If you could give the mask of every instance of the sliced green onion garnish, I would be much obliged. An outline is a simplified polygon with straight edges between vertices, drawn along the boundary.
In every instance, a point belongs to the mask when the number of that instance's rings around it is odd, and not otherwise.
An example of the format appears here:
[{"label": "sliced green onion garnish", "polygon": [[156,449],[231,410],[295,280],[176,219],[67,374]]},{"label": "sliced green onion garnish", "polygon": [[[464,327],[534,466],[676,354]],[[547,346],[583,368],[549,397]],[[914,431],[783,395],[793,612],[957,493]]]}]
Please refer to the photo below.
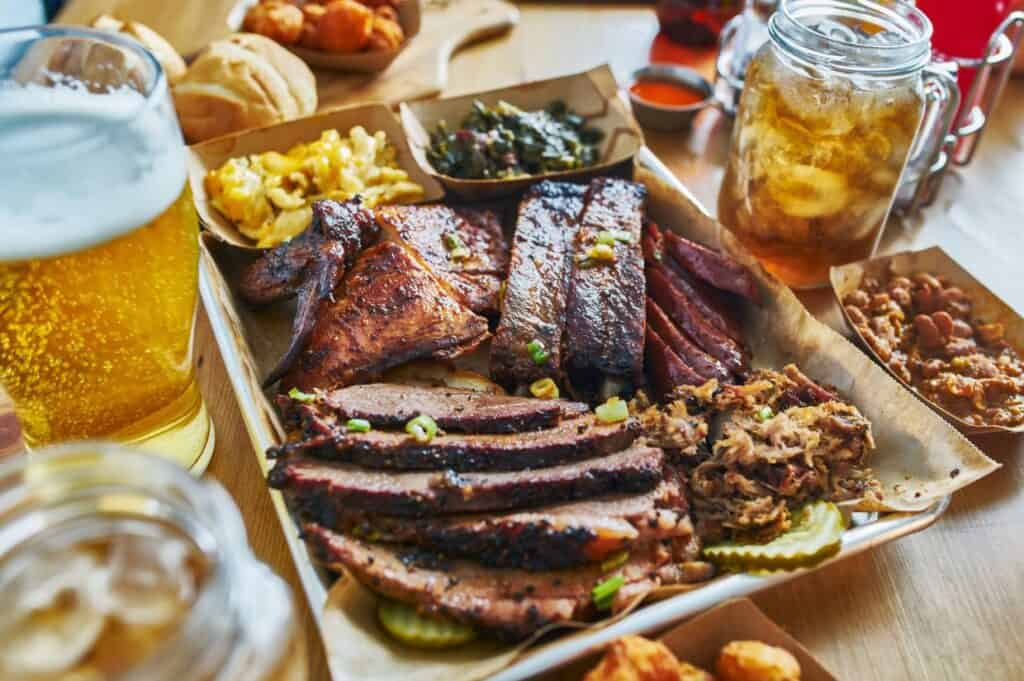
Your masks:
[{"label": "sliced green onion garnish", "polygon": [[618,397],[611,397],[604,403],[595,408],[595,414],[598,420],[603,423],[608,424],[624,421],[629,417],[628,405],[625,401]]},{"label": "sliced green onion garnish", "polygon": [[629,551],[624,550],[614,554],[603,561],[600,565],[602,572],[610,572],[624,565],[628,560],[630,555]]},{"label": "sliced green onion garnish", "polygon": [[599,610],[606,610],[611,608],[612,602],[615,595],[625,582],[624,578],[620,575],[615,575],[596,585],[592,590],[592,601]]},{"label": "sliced green onion garnish", "polygon": [[586,256],[591,260],[606,261],[615,261],[615,253],[613,249],[609,244],[603,243],[598,243],[588,249]]},{"label": "sliced green onion garnish", "polygon": [[365,419],[354,418],[348,420],[346,423],[346,429],[350,431],[363,433],[371,431],[371,425],[369,421]]},{"label": "sliced green onion garnish", "polygon": [[413,438],[417,442],[423,444],[429,443],[438,432],[438,427],[435,421],[431,417],[421,414],[407,422],[405,429]]},{"label": "sliced green onion garnish", "polygon": [[459,237],[454,233],[447,233],[443,238],[446,248],[451,251],[464,247]]},{"label": "sliced green onion garnish", "polygon": [[302,392],[297,388],[294,387],[289,390],[288,395],[291,399],[305,403],[313,403],[316,399],[316,395],[314,394]]},{"label": "sliced green onion garnish", "polygon": [[609,245],[605,243],[599,243],[589,248],[583,255],[577,255],[575,259],[579,266],[585,269],[590,268],[602,263],[610,263],[616,260],[614,249]]},{"label": "sliced green onion garnish", "polygon": [[622,230],[607,230],[599,232],[597,239],[597,243],[612,246],[616,243],[632,243],[632,236],[628,231]]},{"label": "sliced green onion garnish", "polygon": [[468,248],[460,246],[451,250],[449,253],[449,258],[452,260],[462,260],[470,258],[472,254]]},{"label": "sliced green onion garnish", "polygon": [[534,397],[538,398],[555,399],[559,397],[559,391],[557,386],[551,378],[544,378],[533,382],[530,386],[530,392]]},{"label": "sliced green onion garnish", "polygon": [[775,415],[771,407],[766,405],[759,410],[755,415],[756,419],[762,422],[766,421],[770,419]]},{"label": "sliced green onion garnish", "polygon": [[545,348],[543,343],[539,339],[535,339],[526,344],[527,350],[531,358],[535,364],[540,365],[544,364],[549,359],[551,355]]}]

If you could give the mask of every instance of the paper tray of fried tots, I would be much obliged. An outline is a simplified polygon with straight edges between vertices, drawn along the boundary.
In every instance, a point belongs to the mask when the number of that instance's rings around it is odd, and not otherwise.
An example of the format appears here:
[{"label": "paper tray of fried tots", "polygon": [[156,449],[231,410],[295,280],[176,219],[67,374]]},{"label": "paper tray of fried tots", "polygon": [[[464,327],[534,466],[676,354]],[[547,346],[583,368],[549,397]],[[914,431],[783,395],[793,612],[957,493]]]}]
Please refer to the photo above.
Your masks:
[{"label": "paper tray of fried tots", "polygon": [[[663,229],[729,254],[752,271],[761,302],[744,306],[738,320],[751,351],[753,368],[777,368],[793,363],[814,380],[833,387],[871,422],[876,448],[869,466],[878,482],[878,493],[847,507],[867,511],[914,513],[935,507],[944,497],[999,467],[930,410],[849,341],[811,316],[791,291],[760,268],[755,259],[713,221],[650,152],[641,148],[631,162],[628,157],[614,169],[647,187],[646,215]],[[338,127],[343,136],[357,114],[350,109],[292,123],[280,133],[274,128],[215,141],[210,146],[192,149],[192,184],[205,225],[217,236],[204,238],[203,295],[263,471],[271,469],[264,451],[283,444],[285,429],[273,403],[274,393],[260,386],[288,345],[292,319],[291,309],[255,308],[239,299],[238,275],[253,258],[254,241],[241,235],[228,221],[221,221],[203,194],[202,176],[233,154],[285,149],[291,144],[315,140],[325,127]],[[317,570],[279,493],[272,493],[308,596],[318,617],[334,680],[374,678],[407,681],[480,679],[527,660],[541,650],[568,649],[573,639],[636,615],[645,605],[639,602],[599,622],[542,631],[543,646],[535,637],[513,646],[485,637],[463,647],[440,651],[408,648],[385,634],[376,618],[376,597],[352,579]],[[379,127],[388,127],[388,138],[398,148],[400,165],[426,189],[422,201],[436,201],[441,196],[436,183],[411,157],[407,141],[383,112],[374,111],[372,118],[361,122],[371,134]],[[729,575],[704,583],[655,591],[648,600],[689,604],[694,593],[729,582]],[[456,367],[480,370],[479,353],[455,360]],[[515,87],[504,93],[514,104],[529,105],[515,100]],[[562,660],[584,654],[578,651],[558,657]],[[695,612],[688,604],[680,612]]]}]

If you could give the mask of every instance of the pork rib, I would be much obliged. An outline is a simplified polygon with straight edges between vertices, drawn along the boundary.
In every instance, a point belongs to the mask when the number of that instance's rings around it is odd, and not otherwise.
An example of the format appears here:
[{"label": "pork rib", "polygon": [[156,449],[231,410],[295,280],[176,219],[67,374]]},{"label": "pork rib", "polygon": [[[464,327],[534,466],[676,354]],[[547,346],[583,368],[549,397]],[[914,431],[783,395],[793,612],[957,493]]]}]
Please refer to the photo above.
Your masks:
[{"label": "pork rib", "polygon": [[330,463],[300,456],[291,456],[279,459],[269,476],[270,485],[283,491],[298,504],[320,506],[320,513],[339,514],[351,509],[391,515],[420,516],[442,513],[461,513],[532,507],[553,503],[589,498],[610,493],[641,493],[653,489],[663,478],[664,453],[658,448],[636,446],[615,454],[554,467],[504,473],[406,472],[400,473],[365,470],[351,465]]},{"label": "pork rib", "polygon": [[583,256],[597,243],[598,235],[606,230],[620,232],[628,237],[629,243],[618,243],[614,246],[615,260],[594,262],[591,267],[577,261],[571,274],[565,318],[565,365],[573,386],[585,394],[593,394],[597,385],[605,378],[635,382],[642,376],[645,317],[644,305],[645,289],[644,267],[640,241],[646,189],[643,185],[616,178],[601,177],[592,181],[587,191],[575,241],[574,255]]},{"label": "pork rib", "polygon": [[329,389],[376,377],[389,368],[416,358],[453,358],[473,349],[488,337],[487,320],[475,314],[449,293],[407,248],[393,242],[385,242],[365,251],[346,277],[333,299],[320,306],[308,344],[282,383],[285,388],[294,386],[302,390]]},{"label": "pork rib", "polygon": [[[492,341],[490,359],[491,371],[496,381],[510,388],[527,385],[538,379],[555,376],[561,371],[562,347],[567,287],[572,264],[572,251],[577,228],[576,220],[582,208],[586,188],[582,185],[544,181],[531,187],[520,202],[500,320]],[[543,362],[535,362],[526,346],[533,341],[539,342],[548,356]]]}]

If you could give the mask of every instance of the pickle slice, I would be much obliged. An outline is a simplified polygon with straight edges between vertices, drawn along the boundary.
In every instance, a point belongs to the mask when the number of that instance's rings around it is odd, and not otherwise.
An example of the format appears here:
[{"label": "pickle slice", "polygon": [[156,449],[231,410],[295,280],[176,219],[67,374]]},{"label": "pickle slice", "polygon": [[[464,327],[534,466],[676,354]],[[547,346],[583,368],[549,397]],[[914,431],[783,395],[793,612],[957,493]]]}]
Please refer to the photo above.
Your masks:
[{"label": "pickle slice", "polygon": [[377,612],[379,621],[386,631],[396,639],[412,647],[431,649],[452,648],[476,639],[477,631],[472,627],[444,617],[424,616],[407,604],[390,600],[380,599]]},{"label": "pickle slice", "polygon": [[770,570],[782,570],[813,566],[839,551],[842,533],[845,528],[845,521],[841,511],[834,503],[818,501],[806,505],[794,513],[791,529],[766,544],[742,544],[727,542],[704,547],[703,556],[723,568],[739,571]]}]

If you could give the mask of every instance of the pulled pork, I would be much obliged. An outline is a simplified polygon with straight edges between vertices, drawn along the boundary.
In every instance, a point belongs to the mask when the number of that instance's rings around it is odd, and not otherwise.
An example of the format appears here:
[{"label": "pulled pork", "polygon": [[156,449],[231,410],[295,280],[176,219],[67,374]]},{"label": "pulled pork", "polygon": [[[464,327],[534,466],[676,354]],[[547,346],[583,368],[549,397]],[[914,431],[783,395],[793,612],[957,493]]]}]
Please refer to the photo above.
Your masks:
[{"label": "pulled pork", "polygon": [[879,487],[866,463],[874,447],[869,421],[851,404],[840,399],[835,392],[813,382],[791,364],[782,371],[756,370],[744,385],[718,385],[712,381],[698,388],[685,386],[677,389],[674,400],[660,410],[642,412],[641,418],[651,440],[681,453],[687,470],[690,495],[698,534],[705,542],[731,538],[747,541],[769,541],[790,527],[792,510],[811,500],[847,501],[877,493]]}]

